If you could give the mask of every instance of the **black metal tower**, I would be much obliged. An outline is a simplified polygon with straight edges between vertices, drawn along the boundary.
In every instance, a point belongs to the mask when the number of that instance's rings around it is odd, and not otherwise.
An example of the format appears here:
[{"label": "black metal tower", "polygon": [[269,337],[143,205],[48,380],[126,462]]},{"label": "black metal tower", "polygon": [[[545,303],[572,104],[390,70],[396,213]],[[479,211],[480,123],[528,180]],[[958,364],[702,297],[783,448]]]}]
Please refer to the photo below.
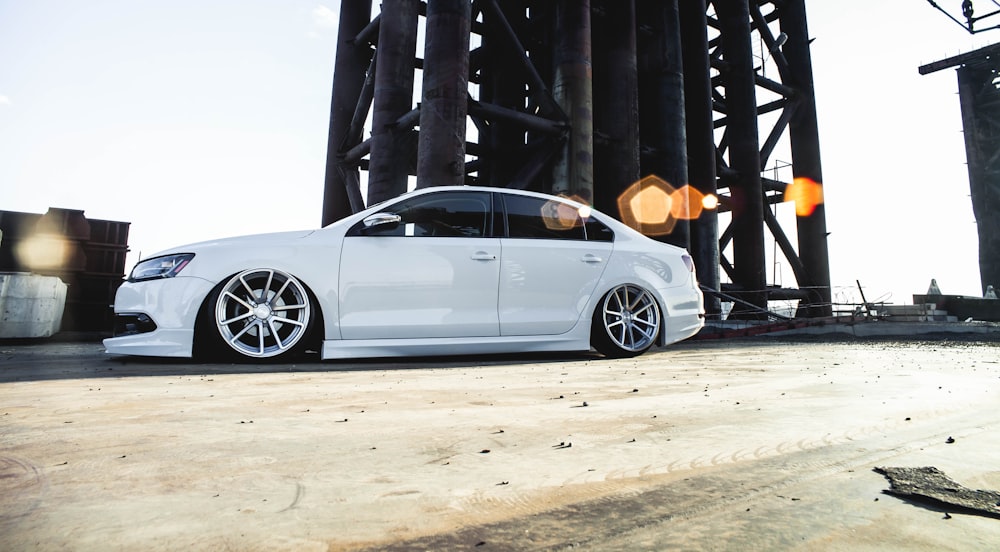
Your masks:
[{"label": "black metal tower", "polygon": [[[798,299],[800,317],[832,314],[821,166],[804,0],[382,0],[381,12],[372,19],[372,0],[342,0],[333,92],[323,219],[327,224],[362,208],[361,171],[367,171],[368,204],[405,193],[413,176],[418,187],[468,183],[524,188],[574,195],[660,239],[688,248],[694,256],[710,315],[720,312],[720,297],[736,301],[738,317],[763,317],[770,299]],[[766,283],[765,236],[770,233],[795,275],[795,288],[777,288]],[[774,216],[773,205],[792,199],[797,204],[794,241]],[[629,211],[637,199],[644,202],[664,202],[667,221],[648,221]],[[779,149],[787,155],[785,175],[766,177]],[[718,196],[720,209],[702,208],[699,199]],[[422,82],[419,100],[414,101],[416,82]],[[423,37],[423,53],[415,47]]]}]

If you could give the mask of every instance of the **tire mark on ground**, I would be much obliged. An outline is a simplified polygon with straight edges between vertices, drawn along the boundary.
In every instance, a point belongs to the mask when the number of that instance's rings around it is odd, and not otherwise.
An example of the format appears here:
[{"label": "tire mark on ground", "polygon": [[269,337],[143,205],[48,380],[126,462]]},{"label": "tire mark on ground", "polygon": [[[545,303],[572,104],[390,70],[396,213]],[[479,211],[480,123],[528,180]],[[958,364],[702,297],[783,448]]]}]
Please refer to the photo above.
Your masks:
[{"label": "tire mark on ground", "polygon": [[[904,453],[942,442],[940,435],[903,437],[884,450],[873,447],[857,447],[850,441],[829,447],[808,449],[746,462],[709,468],[680,479],[673,477],[649,478],[642,487],[626,486],[616,493],[607,491],[614,485],[601,485],[587,489],[605,494],[580,500],[548,510],[534,512],[498,522],[464,527],[454,531],[401,542],[383,544],[367,550],[401,550],[424,549],[473,550],[487,542],[491,549],[518,550],[561,549],[581,547],[592,549],[620,549],[629,535],[638,531],[653,530],[668,523],[695,519],[733,507],[781,495],[786,488],[839,473],[859,470],[883,463]],[[516,504],[521,508],[537,510],[537,500],[522,495],[503,504]],[[970,427],[954,433],[967,436],[986,429]],[[602,523],[594,524],[593,519],[601,519]]]}]

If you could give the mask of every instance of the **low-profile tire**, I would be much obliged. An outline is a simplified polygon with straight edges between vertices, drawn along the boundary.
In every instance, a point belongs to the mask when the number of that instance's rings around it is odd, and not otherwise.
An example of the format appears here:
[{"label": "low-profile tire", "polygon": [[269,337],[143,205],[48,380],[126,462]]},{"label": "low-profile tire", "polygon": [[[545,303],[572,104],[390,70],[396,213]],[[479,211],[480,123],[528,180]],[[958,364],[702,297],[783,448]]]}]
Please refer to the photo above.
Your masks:
[{"label": "low-profile tire", "polygon": [[661,330],[662,319],[659,307],[655,298],[650,292],[638,286],[630,284],[624,284],[614,288],[602,298],[594,312],[591,335],[592,346],[605,356],[619,358],[635,356],[643,353],[655,344]]},{"label": "low-profile tire", "polygon": [[210,306],[212,331],[220,343],[219,349],[250,359],[264,359],[293,356],[302,352],[308,340],[314,320],[314,309],[311,297],[304,285],[291,275],[275,269],[259,268],[244,271],[232,277],[216,290]]}]

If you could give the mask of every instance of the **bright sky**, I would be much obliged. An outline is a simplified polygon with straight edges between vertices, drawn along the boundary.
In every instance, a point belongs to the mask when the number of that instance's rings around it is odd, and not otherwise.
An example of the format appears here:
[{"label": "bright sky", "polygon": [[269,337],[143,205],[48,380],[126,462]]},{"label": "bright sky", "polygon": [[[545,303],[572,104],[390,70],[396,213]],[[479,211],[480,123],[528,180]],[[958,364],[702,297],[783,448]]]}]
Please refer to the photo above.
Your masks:
[{"label": "bright sky", "polygon": [[[326,148],[339,1],[323,0],[175,0],[168,2],[129,0],[0,0],[0,210],[43,213],[51,206],[84,210],[89,218],[131,222],[129,262],[171,246],[223,236],[314,227],[320,224]],[[935,277],[944,293],[980,295],[977,236],[970,200],[955,71],[919,76],[916,67],[999,41],[1000,30],[971,36],[923,0],[807,0],[818,108],[834,298],[847,302],[858,300],[855,281],[860,279],[868,299],[909,304]],[[980,14],[995,6],[991,0],[975,0]],[[958,13],[959,0],[943,0],[938,3]]]}]

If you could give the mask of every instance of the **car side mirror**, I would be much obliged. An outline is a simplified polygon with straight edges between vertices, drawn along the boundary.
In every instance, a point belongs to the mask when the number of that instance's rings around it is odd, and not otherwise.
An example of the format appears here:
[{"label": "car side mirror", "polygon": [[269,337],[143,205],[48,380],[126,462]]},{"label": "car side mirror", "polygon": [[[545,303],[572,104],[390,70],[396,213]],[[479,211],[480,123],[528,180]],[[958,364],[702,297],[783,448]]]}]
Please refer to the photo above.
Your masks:
[{"label": "car side mirror", "polygon": [[399,225],[402,219],[400,215],[387,212],[380,212],[367,217],[362,221],[366,233],[377,231],[394,229]]}]

